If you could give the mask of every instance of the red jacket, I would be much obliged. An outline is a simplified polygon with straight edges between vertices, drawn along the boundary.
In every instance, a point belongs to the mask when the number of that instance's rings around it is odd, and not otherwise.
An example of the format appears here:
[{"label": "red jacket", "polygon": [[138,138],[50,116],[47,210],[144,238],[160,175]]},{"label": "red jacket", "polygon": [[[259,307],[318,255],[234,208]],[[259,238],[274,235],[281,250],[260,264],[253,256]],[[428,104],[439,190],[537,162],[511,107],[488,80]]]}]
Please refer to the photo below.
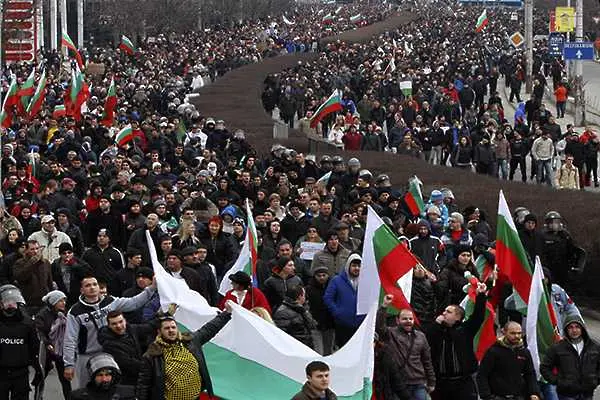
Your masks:
[{"label": "red jacket", "polygon": [[361,142],[362,136],[360,133],[356,132],[355,133],[347,132],[342,138],[342,142],[343,142],[345,146],[345,150],[356,151],[360,150],[361,148]]},{"label": "red jacket", "polygon": [[[251,288],[252,292],[248,291],[245,297],[241,306],[249,310],[255,307],[261,307],[267,310],[270,314],[272,313],[271,308],[265,296],[261,290],[257,288]],[[233,289],[227,292],[225,296],[220,302],[218,306],[222,310],[224,310],[226,301],[231,300],[237,304],[237,298],[233,294]],[[254,301],[254,304],[252,304],[252,297]]]}]

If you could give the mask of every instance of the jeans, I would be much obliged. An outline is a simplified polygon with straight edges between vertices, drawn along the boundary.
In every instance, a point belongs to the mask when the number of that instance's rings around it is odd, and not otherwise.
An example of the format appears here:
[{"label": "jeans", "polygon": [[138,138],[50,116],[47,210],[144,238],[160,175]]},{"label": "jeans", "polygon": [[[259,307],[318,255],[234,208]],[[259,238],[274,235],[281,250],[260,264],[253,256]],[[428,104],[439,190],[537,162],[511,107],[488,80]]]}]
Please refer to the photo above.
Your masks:
[{"label": "jeans", "polygon": [[559,398],[556,391],[556,386],[547,383],[539,382],[540,389],[542,393],[543,397],[544,400],[558,400]]},{"label": "jeans", "polygon": [[426,386],[422,384],[410,384],[408,385],[407,386],[408,390],[411,396],[411,400],[427,400],[428,398]]},{"label": "jeans", "polygon": [[429,155],[428,162],[435,165],[437,164],[441,164],[442,160],[442,146],[433,146],[431,151]]},{"label": "jeans", "polygon": [[498,159],[497,162],[498,167],[499,171],[499,177],[502,179],[507,179],[508,177],[508,163],[506,159]]},{"label": "jeans", "polygon": [[566,106],[566,102],[558,102],[556,103],[557,113],[557,118],[564,118]]},{"label": "jeans", "polygon": [[328,329],[326,330],[313,330],[312,334],[314,346],[314,350],[318,353],[324,356],[329,355],[333,353],[334,343],[334,329]]},{"label": "jeans", "polygon": [[553,177],[552,164],[552,158],[547,160],[537,160],[537,168],[536,179],[537,183],[545,182],[547,185],[552,186]]},{"label": "jeans", "polygon": [[510,168],[509,179],[512,181],[514,177],[514,173],[518,167],[520,169],[522,182],[526,182],[527,178],[526,161],[525,157],[520,157],[516,158],[516,157],[510,159]]}]

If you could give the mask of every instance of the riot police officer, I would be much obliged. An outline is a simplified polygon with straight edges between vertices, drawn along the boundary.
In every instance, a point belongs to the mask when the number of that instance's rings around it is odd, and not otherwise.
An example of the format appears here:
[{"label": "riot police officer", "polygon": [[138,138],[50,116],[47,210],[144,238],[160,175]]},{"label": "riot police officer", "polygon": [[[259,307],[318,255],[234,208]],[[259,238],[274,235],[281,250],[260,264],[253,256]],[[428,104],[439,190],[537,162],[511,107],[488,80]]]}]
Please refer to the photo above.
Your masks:
[{"label": "riot police officer", "polygon": [[118,385],[121,375],[120,368],[111,355],[106,353],[98,353],[89,359],[86,366],[90,377],[89,383],[83,388],[71,392],[71,400],[106,400],[104,399],[119,400],[134,399],[135,395],[134,386]]},{"label": "riot police officer", "polygon": [[39,340],[31,317],[22,311],[25,304],[24,298],[18,288],[13,285],[7,284],[0,287],[0,399],[24,400],[28,399],[30,390],[29,381],[29,366],[34,367],[36,374],[33,382],[34,386],[40,383],[43,376],[38,357],[39,351]]},{"label": "riot police officer", "polygon": [[545,216],[545,223],[543,233],[543,248],[541,256],[542,265],[550,270],[554,281],[563,287],[567,287],[570,268],[576,263],[577,249],[571,236],[565,227],[561,215],[556,211],[550,211]]}]

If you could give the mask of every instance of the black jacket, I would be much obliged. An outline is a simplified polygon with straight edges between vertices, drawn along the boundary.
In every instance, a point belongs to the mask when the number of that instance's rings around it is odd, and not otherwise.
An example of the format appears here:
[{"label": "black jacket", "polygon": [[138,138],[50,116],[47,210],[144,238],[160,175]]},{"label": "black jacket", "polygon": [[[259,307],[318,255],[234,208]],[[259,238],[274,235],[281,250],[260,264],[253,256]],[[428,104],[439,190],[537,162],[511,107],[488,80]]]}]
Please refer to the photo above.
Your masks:
[{"label": "black jacket", "polygon": [[492,398],[494,396],[505,396],[510,395],[528,398],[532,395],[539,395],[539,389],[535,370],[533,366],[532,358],[528,349],[522,345],[517,347],[509,347],[502,337],[487,350],[481,362],[477,375],[477,382],[480,396],[483,400]]},{"label": "black jacket", "polygon": [[432,359],[437,378],[441,380],[453,378],[463,378],[472,375],[477,369],[478,364],[473,349],[473,341],[484,320],[486,299],[485,294],[478,294],[476,300],[475,308],[470,318],[463,322],[457,323],[450,327],[443,324],[433,323],[426,335],[430,346]]},{"label": "black jacket", "polygon": [[373,388],[376,400],[412,400],[411,395],[406,385],[406,375],[403,368],[400,368],[397,363],[393,358],[390,350],[387,345],[383,345],[375,350],[375,359],[373,381]]},{"label": "black jacket", "polygon": [[136,385],[139,373],[143,365],[144,338],[150,336],[154,330],[152,325],[148,324],[139,325],[133,324],[128,324],[126,328],[126,333],[121,336],[117,335],[106,326],[101,328],[98,334],[98,342],[102,345],[104,352],[111,354],[121,369],[121,383],[127,385]]},{"label": "black jacket", "polygon": [[[162,347],[155,342],[149,346],[148,350],[144,355],[144,363],[140,372],[136,389],[136,396],[138,400],[163,400],[166,398],[165,393],[165,371],[163,352]],[[214,395],[211,381],[205,358],[201,347],[214,337],[227,323],[231,318],[231,313],[225,312],[220,314],[201,328],[192,334],[186,333],[182,334],[182,342],[196,358],[198,362],[201,381],[202,386],[201,390],[207,392],[210,396]]]},{"label": "black jacket", "polygon": [[283,218],[281,222],[281,232],[283,236],[287,239],[293,244],[297,242],[299,238],[307,232],[310,222],[305,215],[302,215],[297,221],[290,213]]},{"label": "black jacket", "polygon": [[219,283],[227,271],[225,267],[228,263],[236,259],[238,252],[238,245],[229,233],[220,232],[214,239],[207,231],[206,234],[200,237],[201,242],[207,247],[207,257],[205,261],[215,266]]},{"label": "black jacket", "polygon": [[51,264],[52,278],[60,291],[61,291],[67,295],[67,301],[69,305],[73,305],[79,300],[81,281],[87,274],[91,273],[91,268],[89,264],[84,261],[74,257],[75,262],[69,266],[68,272],[69,276],[69,285],[67,286],[64,280],[61,264],[61,258],[59,257]]},{"label": "black jacket", "polygon": [[311,278],[308,285],[306,287],[306,297],[309,304],[311,314],[317,323],[317,330],[326,330],[334,328],[334,319],[324,302],[323,299],[329,280],[324,285],[320,285],[314,278]]},{"label": "black jacket", "polygon": [[71,392],[71,399],[74,400],[131,400],[135,399],[135,389],[131,386],[121,385],[117,385],[107,390],[100,390],[92,383],[85,387]]},{"label": "black jacket", "polygon": [[316,323],[311,315],[309,310],[301,305],[293,303],[290,299],[286,299],[277,309],[273,315],[273,320],[276,326],[296,339],[309,347],[313,348],[313,343],[311,331],[316,328]]},{"label": "black jacket", "polygon": [[600,346],[593,341],[589,336],[581,319],[579,316],[572,316],[566,318],[563,325],[566,332],[566,327],[573,322],[578,322],[582,327],[583,349],[579,355],[571,342],[568,338],[563,339],[549,348],[540,365],[540,372],[544,378],[549,383],[557,386],[558,395],[569,396],[585,395],[583,397],[592,396],[595,389],[600,384]]},{"label": "black jacket", "polygon": [[212,306],[217,306],[219,300],[218,289],[216,285],[216,278],[213,274],[211,267],[206,263],[198,263],[194,264],[185,264],[184,266],[190,268],[196,272],[199,278],[198,286],[198,291],[208,302]]},{"label": "black jacket", "polygon": [[109,293],[113,293],[113,279],[117,272],[124,268],[124,261],[122,253],[117,248],[110,246],[102,251],[96,244],[84,252],[82,259],[90,265],[92,266],[94,275],[97,279],[107,283]]}]

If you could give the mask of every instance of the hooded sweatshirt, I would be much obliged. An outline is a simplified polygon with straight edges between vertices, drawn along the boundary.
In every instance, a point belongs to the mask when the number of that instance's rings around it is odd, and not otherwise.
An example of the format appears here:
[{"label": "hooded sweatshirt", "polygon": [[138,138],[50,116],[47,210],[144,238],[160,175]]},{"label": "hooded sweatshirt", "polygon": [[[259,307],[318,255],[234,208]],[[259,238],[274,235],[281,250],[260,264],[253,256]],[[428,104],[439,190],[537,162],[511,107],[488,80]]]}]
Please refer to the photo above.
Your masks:
[{"label": "hooded sweatshirt", "polygon": [[348,259],[343,271],[332,279],[324,295],[324,302],[338,324],[348,327],[358,327],[365,317],[365,315],[356,316],[357,295],[358,283],[358,277],[351,279],[348,273],[349,267],[353,260],[362,260],[359,254],[351,254]]}]

